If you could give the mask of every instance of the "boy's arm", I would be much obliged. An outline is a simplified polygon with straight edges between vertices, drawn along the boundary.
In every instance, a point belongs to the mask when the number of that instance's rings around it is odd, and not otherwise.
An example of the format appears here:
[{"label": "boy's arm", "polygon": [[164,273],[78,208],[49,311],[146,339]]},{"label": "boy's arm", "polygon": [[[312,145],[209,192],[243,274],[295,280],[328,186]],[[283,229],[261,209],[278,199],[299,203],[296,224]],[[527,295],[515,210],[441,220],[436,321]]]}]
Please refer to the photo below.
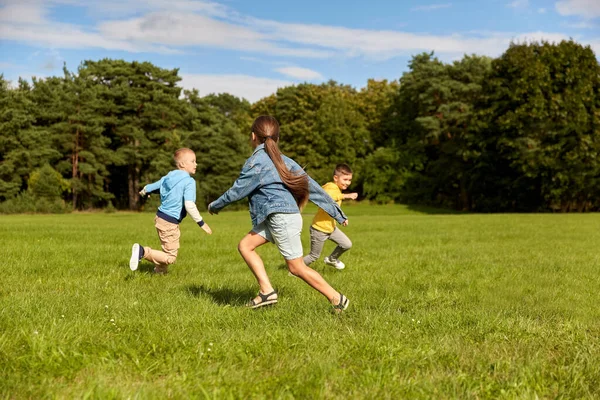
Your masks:
[{"label": "boy's arm", "polygon": [[256,167],[247,161],[244,166],[239,176],[230,189],[229,189],[216,200],[209,204],[208,209],[211,214],[215,213],[215,214],[228,205],[232,203],[247,197],[249,195],[258,187],[260,180],[256,178],[258,172]]},{"label": "boy's arm", "polygon": [[354,192],[355,193],[343,194],[343,199],[349,199],[353,200],[357,199],[358,195],[358,193]]},{"label": "boy's arm", "polygon": [[148,195],[155,192],[159,191],[160,188],[164,179],[164,177],[163,177],[158,181],[154,182],[143,187],[139,194],[142,196]]},{"label": "boy's arm", "polygon": [[195,222],[208,234],[212,234],[212,230],[205,222],[199,212],[195,203],[196,197],[196,183],[191,177],[186,183],[184,189],[183,198],[184,196],[184,206],[186,211]]},{"label": "boy's arm", "polygon": [[184,204],[187,214],[208,234],[212,234],[212,230],[205,222],[199,212],[195,203],[195,202],[187,200]]}]

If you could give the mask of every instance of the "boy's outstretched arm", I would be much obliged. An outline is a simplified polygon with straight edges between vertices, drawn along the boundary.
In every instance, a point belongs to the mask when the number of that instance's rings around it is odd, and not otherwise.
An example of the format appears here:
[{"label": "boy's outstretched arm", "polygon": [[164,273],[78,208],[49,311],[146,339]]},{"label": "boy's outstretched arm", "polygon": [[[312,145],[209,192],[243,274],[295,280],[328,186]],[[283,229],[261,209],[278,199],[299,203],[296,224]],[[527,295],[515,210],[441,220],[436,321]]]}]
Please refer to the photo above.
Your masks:
[{"label": "boy's outstretched arm", "polygon": [[199,212],[196,206],[195,202],[187,200],[183,203],[187,212],[194,221],[208,234],[212,234],[212,230],[205,222]]},{"label": "boy's outstretched arm", "polygon": [[144,186],[140,192],[138,193],[142,196],[149,195],[152,193],[157,192],[159,191],[163,181],[164,177],[160,179],[160,180]]}]

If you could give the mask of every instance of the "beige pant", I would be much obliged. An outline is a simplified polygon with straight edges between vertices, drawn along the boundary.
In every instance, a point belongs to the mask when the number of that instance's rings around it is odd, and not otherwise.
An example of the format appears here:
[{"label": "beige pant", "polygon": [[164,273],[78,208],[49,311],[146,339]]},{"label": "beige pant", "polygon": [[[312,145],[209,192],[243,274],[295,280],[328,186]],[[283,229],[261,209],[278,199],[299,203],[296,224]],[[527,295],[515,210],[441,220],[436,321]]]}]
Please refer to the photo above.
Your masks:
[{"label": "beige pant", "polygon": [[154,263],[158,269],[162,269],[166,270],[167,266],[174,263],[178,254],[180,234],[179,225],[167,221],[157,216],[155,218],[155,225],[161,244],[162,251],[154,250],[149,247],[144,247],[144,259],[148,260]]}]

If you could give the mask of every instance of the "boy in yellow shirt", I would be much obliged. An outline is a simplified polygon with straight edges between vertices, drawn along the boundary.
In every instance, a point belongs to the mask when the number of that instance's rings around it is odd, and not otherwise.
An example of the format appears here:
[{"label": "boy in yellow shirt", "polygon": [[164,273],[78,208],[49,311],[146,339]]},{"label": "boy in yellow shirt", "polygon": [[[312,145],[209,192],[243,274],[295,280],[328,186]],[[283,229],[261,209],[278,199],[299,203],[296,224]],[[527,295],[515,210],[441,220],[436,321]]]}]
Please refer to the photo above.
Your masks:
[{"label": "boy in yellow shirt", "polygon": [[[341,230],[336,227],[336,221],[320,208],[312,221],[310,229],[311,250],[309,255],[304,257],[304,264],[309,265],[320,257],[325,241],[329,239],[338,244],[329,256],[324,258],[325,263],[334,267],[339,270],[345,269],[345,264],[338,259],[342,254],[351,248],[352,244],[350,240]],[[342,191],[348,188],[352,180],[352,170],[347,164],[338,164],[335,168],[333,178],[333,182],[329,182],[322,186],[325,190],[340,207],[343,199],[356,199],[359,194],[355,193],[343,194]]]}]

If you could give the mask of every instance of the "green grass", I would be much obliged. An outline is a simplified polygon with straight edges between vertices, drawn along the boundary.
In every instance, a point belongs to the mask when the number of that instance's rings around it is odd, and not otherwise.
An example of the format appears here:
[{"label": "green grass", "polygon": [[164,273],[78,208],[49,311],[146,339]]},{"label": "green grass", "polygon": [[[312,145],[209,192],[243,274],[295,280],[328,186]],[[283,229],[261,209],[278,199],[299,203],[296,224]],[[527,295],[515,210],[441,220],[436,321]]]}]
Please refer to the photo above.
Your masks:
[{"label": "green grass", "polygon": [[[281,294],[278,306],[251,311],[242,305],[257,292],[256,282],[236,251],[237,241],[250,229],[248,212],[228,212],[206,217],[215,234],[208,236],[188,219],[182,225],[182,245],[177,262],[166,276],[155,276],[146,262],[133,274],[127,266],[132,242],[158,246],[152,215],[135,213],[0,216],[0,398],[360,398],[600,398],[600,333],[599,214],[474,215],[437,213],[431,210],[392,206],[345,206],[351,224],[344,229],[355,245],[343,258],[348,268],[340,272],[317,261],[315,268],[335,287],[351,298],[350,309],[343,315],[332,314],[328,301],[297,278],[289,277],[282,258],[271,244],[260,249],[272,281]],[[314,208],[308,208],[305,215],[304,245],[308,245],[308,228]]]}]

